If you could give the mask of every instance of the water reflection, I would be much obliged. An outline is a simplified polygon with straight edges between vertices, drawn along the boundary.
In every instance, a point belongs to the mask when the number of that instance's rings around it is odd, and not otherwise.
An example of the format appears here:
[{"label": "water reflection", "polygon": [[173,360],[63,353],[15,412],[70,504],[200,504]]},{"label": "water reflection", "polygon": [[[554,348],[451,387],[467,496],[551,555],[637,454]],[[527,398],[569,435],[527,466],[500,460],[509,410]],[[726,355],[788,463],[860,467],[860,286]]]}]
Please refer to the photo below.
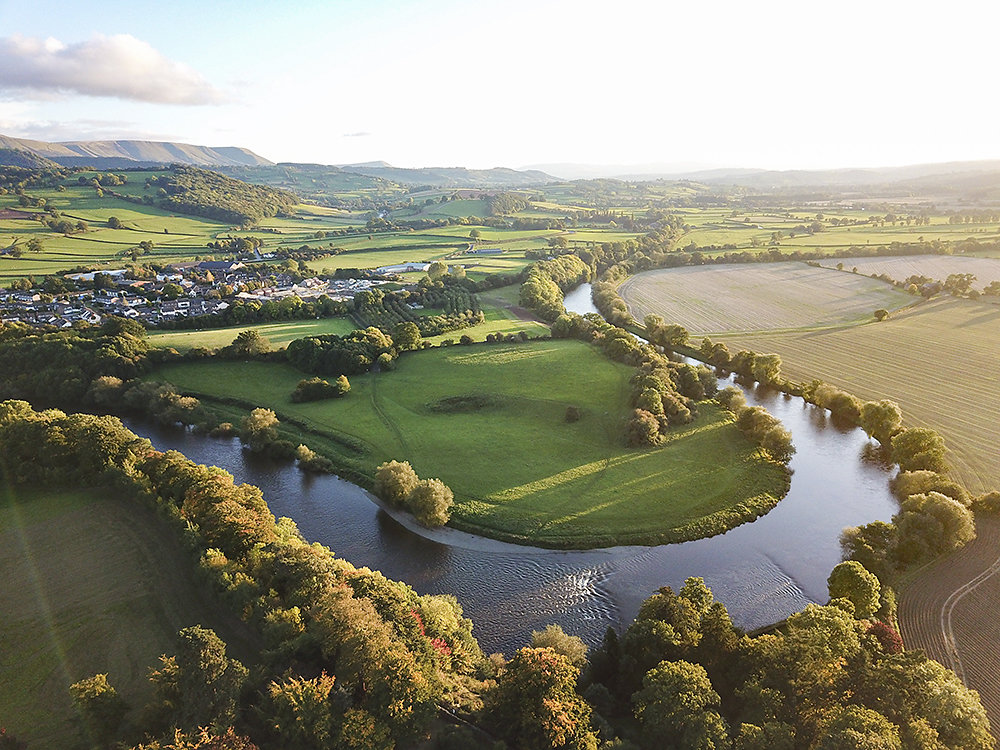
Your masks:
[{"label": "water reflection", "polygon": [[633,619],[641,602],[660,586],[680,587],[687,576],[702,576],[741,627],[752,628],[772,623],[812,602],[825,602],[827,575],[840,558],[838,537],[843,527],[891,517],[896,507],[887,487],[891,469],[882,462],[861,459],[869,443],[863,431],[835,426],[824,411],[769,389],[746,388],[748,404],[765,406],[792,432],[796,453],[791,461],[792,479],[789,495],[768,515],[711,539],[654,547],[624,547],[587,551],[556,551],[507,546],[492,550],[440,544],[410,532],[374,505],[360,488],[335,477],[305,475],[292,466],[251,458],[235,440],[217,440],[179,430],[166,430],[137,422],[128,425],[162,449],[176,448],[197,462],[222,466],[242,481],[260,485],[275,515],[293,518],[308,540],[321,542],[357,566],[366,566],[408,583],[421,593],[453,593],[475,623],[475,633],[486,650],[510,652],[527,643],[531,632],[555,621],[590,644],[598,643],[608,625],[620,628]]}]

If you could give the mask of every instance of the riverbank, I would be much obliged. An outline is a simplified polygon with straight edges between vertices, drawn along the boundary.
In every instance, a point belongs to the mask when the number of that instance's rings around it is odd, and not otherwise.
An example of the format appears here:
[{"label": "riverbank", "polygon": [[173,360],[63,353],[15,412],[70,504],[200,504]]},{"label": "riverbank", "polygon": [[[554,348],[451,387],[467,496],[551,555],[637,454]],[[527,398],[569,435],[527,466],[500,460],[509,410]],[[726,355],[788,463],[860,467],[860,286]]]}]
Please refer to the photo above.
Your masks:
[{"label": "riverbank", "polygon": [[148,375],[150,379],[169,382],[183,392],[214,401],[234,425],[254,407],[272,409],[283,422],[279,435],[295,444],[303,443],[332,462],[335,471],[365,486],[383,461],[407,459],[421,477],[442,479],[455,493],[451,527],[511,543],[557,549],[582,549],[679,542],[721,533],[771,510],[788,491],[787,469],[770,459],[734,427],[732,415],[711,401],[698,402],[699,417],[693,423],[671,427],[661,445],[631,448],[624,445],[624,423],[630,413],[629,381],[635,370],[607,359],[596,348],[574,340],[541,340],[515,344],[481,344],[416,351],[400,357],[395,370],[356,376],[345,398],[297,404],[288,397],[304,374],[284,363],[207,360],[170,364]]}]

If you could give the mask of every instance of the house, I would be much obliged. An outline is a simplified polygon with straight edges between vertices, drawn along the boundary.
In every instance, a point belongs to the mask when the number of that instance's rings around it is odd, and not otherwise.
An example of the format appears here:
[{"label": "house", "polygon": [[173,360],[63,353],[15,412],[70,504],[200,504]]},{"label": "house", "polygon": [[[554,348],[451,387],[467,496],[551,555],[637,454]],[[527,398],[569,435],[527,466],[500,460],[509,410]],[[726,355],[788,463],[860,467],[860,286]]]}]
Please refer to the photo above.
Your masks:
[{"label": "house", "polygon": [[214,274],[223,273],[223,274],[230,273],[245,267],[244,263],[237,261],[203,261],[197,264],[198,270],[205,272],[210,272]]}]

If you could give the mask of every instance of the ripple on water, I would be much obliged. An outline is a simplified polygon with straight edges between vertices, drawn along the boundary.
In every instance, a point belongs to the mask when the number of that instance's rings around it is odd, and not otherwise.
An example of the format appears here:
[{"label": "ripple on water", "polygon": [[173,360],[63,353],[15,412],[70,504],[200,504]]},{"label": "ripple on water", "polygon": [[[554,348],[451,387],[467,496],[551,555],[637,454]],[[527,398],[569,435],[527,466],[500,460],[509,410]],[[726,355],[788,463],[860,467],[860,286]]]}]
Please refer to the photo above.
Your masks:
[{"label": "ripple on water", "polygon": [[380,570],[389,578],[405,581],[421,594],[453,593],[475,625],[475,634],[485,650],[510,653],[530,640],[530,633],[554,622],[591,645],[598,645],[608,625],[621,629],[633,619],[644,599],[666,584],[678,591],[688,576],[702,577],[741,628],[752,629],[784,618],[812,601],[826,600],[826,577],[840,558],[838,538],[843,527],[891,517],[897,508],[887,488],[888,470],[857,459],[867,438],[859,430],[845,431],[831,428],[821,410],[803,406],[800,400],[749,391],[748,403],[766,403],[792,432],[796,451],[790,492],[775,509],[758,520],[712,538],[672,545],[558,552],[532,549],[496,551],[450,546],[409,531],[377,507],[360,488],[334,477],[308,477],[291,465],[254,460],[237,443],[126,420],[131,430],[150,438],[159,449],[177,449],[196,462],[224,467],[240,481],[259,485],[275,515],[293,518],[307,540],[320,542],[356,566]]}]

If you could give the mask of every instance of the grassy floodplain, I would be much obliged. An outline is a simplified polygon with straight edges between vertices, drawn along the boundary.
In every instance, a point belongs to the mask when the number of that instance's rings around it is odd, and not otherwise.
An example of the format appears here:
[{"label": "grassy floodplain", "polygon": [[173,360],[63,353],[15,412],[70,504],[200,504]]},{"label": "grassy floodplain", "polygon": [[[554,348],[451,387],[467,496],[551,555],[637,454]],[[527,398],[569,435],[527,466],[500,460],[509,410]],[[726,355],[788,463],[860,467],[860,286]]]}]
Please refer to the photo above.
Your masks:
[{"label": "grassy floodplain", "polygon": [[754,265],[738,264],[715,266],[694,266],[645,272],[629,279],[619,289],[635,318],[641,321],[647,314],[655,313],[672,323],[678,323],[696,335],[743,332],[809,329],[871,321],[874,309],[883,308],[892,311],[913,303],[913,297],[880,281],[858,275],[814,267],[798,262]]},{"label": "grassy floodplain", "polygon": [[[241,331],[255,330],[268,339],[275,348],[285,347],[292,340],[308,336],[329,334],[344,335],[357,327],[349,318],[341,317],[324,319],[284,321],[253,325],[201,330],[174,330],[152,331],[147,335],[150,345],[156,348],[173,348],[182,352],[197,348],[218,348],[230,344]],[[456,341],[463,336],[469,336],[475,341],[484,341],[487,335],[494,334],[508,335],[524,331],[533,339],[549,334],[548,326],[536,320],[526,311],[515,311],[519,286],[511,285],[479,294],[485,320],[477,325],[427,338],[428,342],[435,346],[448,339]]]},{"label": "grassy floodplain", "polygon": [[[585,344],[573,341],[544,341],[521,346],[503,345],[453,346],[404,355],[396,371],[352,378],[352,392],[342,400],[293,405],[288,396],[304,374],[288,366],[272,363],[198,362],[168,366],[150,375],[196,394],[241,399],[301,421],[313,433],[304,438],[314,449],[340,454],[341,462],[369,477],[380,462],[390,459],[408,459],[421,477],[441,477],[457,494],[452,525],[496,538],[554,547],[588,547],[673,541],[715,533],[745,519],[746,509],[737,509],[738,521],[729,515],[740,503],[773,505],[786,489],[784,468],[768,461],[734,428],[730,416],[709,402],[699,407],[703,415],[692,425],[673,431],[667,444],[650,450],[625,449],[620,435],[627,410],[627,382],[632,370],[609,361]],[[577,423],[565,422],[566,408],[578,406],[584,415]],[[337,440],[361,447],[354,455],[338,447]]]},{"label": "grassy floodplain", "polygon": [[1000,488],[1000,464],[997,460],[997,446],[1000,441],[1000,379],[996,378],[997,354],[1000,349],[1000,306],[953,298],[942,298],[924,302],[881,323],[834,330],[807,332],[742,334],[719,338],[732,349],[747,347],[759,352],[776,352],[782,357],[782,371],[792,380],[822,379],[867,400],[888,398],[900,403],[907,425],[931,427],[941,433],[950,449],[954,476],[976,493]]},{"label": "grassy floodplain", "polygon": [[116,498],[106,492],[69,489],[63,491],[8,488],[0,497],[0,609],[0,724],[33,747],[73,747],[82,741],[68,693],[69,684],[104,671],[126,701],[139,708],[151,697],[146,671],[159,665],[158,655],[174,653],[177,630],[195,624],[213,628],[229,644],[232,655],[249,665],[259,644],[247,642],[248,632],[234,617],[227,617],[196,580],[190,556],[152,510],[131,500]]}]

